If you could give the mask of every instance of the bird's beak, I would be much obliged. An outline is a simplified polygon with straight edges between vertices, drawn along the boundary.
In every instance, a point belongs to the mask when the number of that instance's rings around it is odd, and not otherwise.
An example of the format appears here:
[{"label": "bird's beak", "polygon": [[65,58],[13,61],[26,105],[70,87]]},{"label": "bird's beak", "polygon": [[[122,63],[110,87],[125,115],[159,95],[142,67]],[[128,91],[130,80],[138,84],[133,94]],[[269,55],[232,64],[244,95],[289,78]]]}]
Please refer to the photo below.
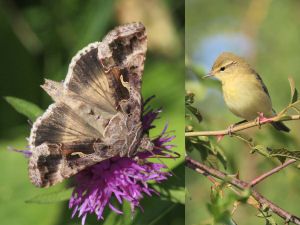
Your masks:
[{"label": "bird's beak", "polygon": [[203,79],[214,76],[215,75],[211,72],[210,72],[201,78],[203,78]]}]

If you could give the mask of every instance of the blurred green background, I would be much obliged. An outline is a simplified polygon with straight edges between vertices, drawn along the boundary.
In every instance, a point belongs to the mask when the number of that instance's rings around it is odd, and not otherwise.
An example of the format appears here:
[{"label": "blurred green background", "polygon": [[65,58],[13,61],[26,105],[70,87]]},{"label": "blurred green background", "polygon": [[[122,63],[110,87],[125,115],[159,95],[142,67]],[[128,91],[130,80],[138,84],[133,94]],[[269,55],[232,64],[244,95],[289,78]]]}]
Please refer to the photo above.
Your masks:
[{"label": "blurred green background", "polygon": [[[131,0],[110,1],[100,0],[62,0],[44,1],[0,0],[0,96],[15,96],[35,103],[44,109],[52,102],[39,86],[43,83],[44,78],[60,81],[65,78],[69,62],[76,52],[91,42],[101,40],[107,32],[117,25],[134,21],[140,21],[145,24],[148,35],[148,50],[143,80],[143,95],[145,99],[155,94],[156,98],[152,102],[153,107],[163,107],[163,112],[160,119],[156,121],[157,128],[152,131],[151,136],[159,134],[167,122],[177,137],[173,142],[176,146],[175,150],[181,153],[182,157],[177,160],[163,160],[169,167],[174,169],[175,175],[167,183],[163,184],[167,188],[176,188],[184,186],[184,168],[183,164],[184,140],[183,136],[184,124],[184,59],[184,1],[158,0],[149,1]],[[20,149],[26,149],[26,139],[29,135],[30,127],[25,117],[17,113],[2,97],[0,103],[0,169],[1,173],[0,186],[0,224],[20,225],[35,224],[45,225],[78,224],[82,222],[78,219],[70,219],[71,213],[66,202],[51,204],[33,204],[25,203],[26,200],[46,191],[35,188],[28,180],[27,171],[27,160],[20,154],[6,150],[8,145]],[[184,223],[184,205],[162,200],[156,196],[152,198],[147,197],[142,202],[144,213],[139,210],[132,220],[129,215],[123,217],[105,212],[105,221],[97,222],[93,216],[88,216],[86,224],[165,224],[180,225]],[[51,189],[60,190],[65,186],[66,182]]]},{"label": "blurred green background", "polygon": [[[246,58],[262,77],[270,93],[275,110],[279,111],[289,104],[290,94],[288,76],[295,78],[296,87],[300,88],[300,67],[299,63],[300,57],[300,0],[247,0],[243,1],[233,0],[221,0],[217,1],[203,0],[199,1],[191,0],[186,0],[186,56],[200,71],[203,75],[208,72],[216,57],[223,51],[231,51]],[[224,103],[221,91],[221,85],[218,81],[210,79],[203,80],[188,69],[186,80],[186,90],[195,93],[195,104],[201,111],[204,121],[199,125],[194,124],[196,130],[218,130],[223,129],[240,120],[229,111]],[[258,191],[277,204],[290,212],[300,216],[300,180],[299,171],[294,167],[290,167],[267,179],[256,187]],[[250,154],[249,149],[245,144],[235,138],[225,137],[220,144],[228,159],[228,167],[226,171],[231,174],[239,172],[241,179],[248,181],[279,164],[271,159],[266,159],[257,154]],[[210,201],[209,195],[211,183],[206,178],[188,169],[186,173],[187,194],[186,203],[186,225],[211,224],[211,216],[207,209],[207,205]],[[290,150],[299,150],[300,143],[299,134],[300,125],[299,121],[285,123],[293,130],[288,134],[283,134],[278,132],[270,126],[264,126],[261,130],[251,129],[245,133],[253,137],[256,143],[275,148],[286,147]],[[265,224],[265,220],[255,217],[257,211],[250,206],[240,205],[232,218],[239,224],[247,225],[258,224]],[[199,152],[194,151],[190,154],[196,159],[200,160]],[[278,218],[278,224],[285,224],[282,220]],[[210,139],[216,144],[215,138]]]}]

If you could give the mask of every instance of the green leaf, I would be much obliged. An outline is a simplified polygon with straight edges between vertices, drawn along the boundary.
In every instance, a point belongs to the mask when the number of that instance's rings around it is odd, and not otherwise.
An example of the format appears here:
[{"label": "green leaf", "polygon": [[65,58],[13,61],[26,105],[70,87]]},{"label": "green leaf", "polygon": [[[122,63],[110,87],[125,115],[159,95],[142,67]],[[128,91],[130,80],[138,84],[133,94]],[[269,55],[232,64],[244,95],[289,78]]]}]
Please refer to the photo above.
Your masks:
[{"label": "green leaf", "polygon": [[251,148],[253,149],[251,150],[256,151],[264,156],[269,157],[270,157],[269,151],[267,147],[262,145],[257,145]]},{"label": "green leaf", "polygon": [[[194,94],[192,93],[187,93],[185,97],[185,105],[187,110],[188,110],[195,116],[199,123],[202,121],[202,116],[199,109],[191,105],[194,103]],[[188,117],[190,116],[186,114],[186,117]]]},{"label": "green leaf", "polygon": [[[261,207],[262,212],[264,212],[268,213],[270,209],[268,204],[267,203],[263,203]],[[265,217],[265,214],[264,215]]]},{"label": "green leaf", "polygon": [[190,105],[194,103],[194,98],[195,94],[193,93],[186,93],[185,98],[185,105]]},{"label": "green leaf", "polygon": [[199,123],[202,121],[202,116],[199,110],[199,109],[196,108],[196,107],[189,105],[186,106],[186,107],[197,119]]},{"label": "green leaf", "polygon": [[266,225],[277,225],[277,224],[274,218],[272,217],[267,217],[266,220]]},{"label": "green leaf", "polygon": [[[184,209],[182,204],[170,202],[171,201],[161,201],[160,197],[153,198],[155,197],[151,197],[149,198],[145,198],[142,202],[143,207],[144,209],[144,213],[139,210],[135,218],[128,221],[128,223],[123,223],[122,225],[128,224],[129,225],[135,224],[148,225],[155,225],[160,224],[164,217],[165,217],[172,212],[176,212],[177,218],[182,217],[180,218],[184,218]],[[116,223],[111,223],[114,224]]]},{"label": "green leaf", "polygon": [[74,188],[68,188],[70,189],[66,189],[59,191],[49,193],[41,194],[35,196],[30,199],[27,200],[24,202],[29,203],[46,204],[55,203],[68,200],[70,199],[73,189]]},{"label": "green leaf", "polygon": [[210,197],[211,201],[212,202],[207,204],[207,208],[210,213],[213,217],[216,224],[226,224],[230,225],[231,224],[235,224],[231,217],[232,217],[230,210],[232,206],[232,204],[236,201],[238,197],[236,194],[226,195],[223,194],[223,187],[225,186],[214,186],[211,189]]},{"label": "green leaf", "polygon": [[[115,198],[113,201],[113,202],[117,204],[113,204],[116,208],[120,209],[120,207],[122,207],[121,211],[123,211],[123,212],[122,216],[121,216],[110,210],[105,210],[108,211],[108,216],[106,216],[104,215],[105,220],[100,224],[106,225],[110,225],[114,224],[115,225],[130,225],[131,223],[134,215],[132,215],[131,208],[130,204],[126,201],[124,202],[122,206],[117,203],[116,200]],[[90,223],[85,223],[88,224]],[[95,224],[97,224],[96,222]]]},{"label": "green leaf", "polygon": [[26,117],[32,121],[35,121],[43,112],[43,110],[33,103],[30,102],[25,100],[14,97],[8,96],[3,98],[18,112],[21,114],[25,115]]},{"label": "green leaf", "polygon": [[291,77],[288,78],[289,82],[291,91],[291,97],[290,104],[292,104],[298,100],[298,92],[296,88],[295,87],[295,83],[293,78]]},{"label": "green leaf", "polygon": [[256,216],[260,218],[265,218],[265,215],[261,212],[256,215]]},{"label": "green leaf", "polygon": [[205,165],[206,164],[207,164],[211,167],[216,168],[218,169],[219,167],[219,163],[218,159],[215,155],[211,154],[209,154],[206,159]]},{"label": "green leaf", "polygon": [[219,164],[220,162],[225,169],[227,166],[227,159],[223,151],[218,145],[211,142],[210,141],[207,137],[189,137],[187,138],[186,139],[186,150],[189,152],[196,151],[200,154],[201,160],[204,163],[209,166],[211,166],[215,168],[219,168]]},{"label": "green leaf", "polygon": [[165,200],[170,201],[174,203],[186,204],[185,203],[185,190],[183,187],[179,187],[176,189],[169,188],[167,189],[162,187],[158,185],[152,185],[152,188],[156,190],[156,191],[160,193],[160,196],[161,200]]},{"label": "green leaf", "polygon": [[290,151],[286,149],[282,148],[278,149],[268,149],[269,153],[269,156],[272,157],[278,157],[276,158],[281,157],[290,158],[298,160],[300,160],[300,151]]},{"label": "green leaf", "polygon": [[237,197],[239,197],[238,200],[238,201],[243,203],[247,203],[248,200],[251,195],[251,193],[250,189],[246,189],[242,191],[241,190],[240,196]]},{"label": "green leaf", "polygon": [[286,158],[290,158],[298,160],[300,160],[300,151],[290,151],[284,148],[274,149],[261,145],[257,145],[252,148],[252,149],[263,155],[267,157],[274,157],[278,158],[281,162],[284,162]]}]

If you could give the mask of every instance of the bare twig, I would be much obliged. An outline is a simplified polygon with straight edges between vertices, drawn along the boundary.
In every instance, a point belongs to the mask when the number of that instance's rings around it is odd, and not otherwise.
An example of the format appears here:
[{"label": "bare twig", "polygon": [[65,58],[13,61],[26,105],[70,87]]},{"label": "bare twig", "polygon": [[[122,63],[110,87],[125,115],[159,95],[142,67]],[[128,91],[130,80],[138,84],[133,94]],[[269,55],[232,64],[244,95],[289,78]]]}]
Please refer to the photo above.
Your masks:
[{"label": "bare twig", "polygon": [[265,173],[254,179],[250,182],[250,186],[253,187],[268,177],[278,172],[289,165],[297,161],[298,160],[292,159],[291,159],[287,161],[281,165],[276,167],[273,169]]},{"label": "bare twig", "polygon": [[[224,180],[225,180],[230,184],[242,190],[245,190],[249,188],[250,184],[246,182],[236,178],[232,177],[230,177],[226,174],[216,169],[212,168],[209,167],[197,161],[196,161],[189,157],[186,157],[186,165],[191,169],[199,173],[199,169],[201,172],[201,174],[207,174],[207,176],[212,176],[219,179]],[[258,192],[252,189],[251,190],[251,194],[254,199],[259,203],[261,207],[267,205],[272,211],[273,212],[285,220],[286,223],[291,222],[300,225],[300,218],[286,211],[267,199]]]},{"label": "bare twig", "polygon": [[265,124],[280,121],[285,121],[296,120],[300,120],[300,115],[292,115],[290,116],[278,118],[278,116],[261,120],[260,123],[257,123],[257,121],[251,121],[243,123],[239,125],[234,126],[232,129],[228,129],[216,131],[202,131],[190,132],[186,132],[185,135],[186,137],[199,136],[223,136],[228,135],[235,132],[247,129],[254,127],[258,127]]},{"label": "bare twig", "polygon": [[195,170],[196,172],[201,174],[207,177],[212,183],[216,185],[217,183],[217,182],[214,177],[204,171],[199,168],[195,168]]}]

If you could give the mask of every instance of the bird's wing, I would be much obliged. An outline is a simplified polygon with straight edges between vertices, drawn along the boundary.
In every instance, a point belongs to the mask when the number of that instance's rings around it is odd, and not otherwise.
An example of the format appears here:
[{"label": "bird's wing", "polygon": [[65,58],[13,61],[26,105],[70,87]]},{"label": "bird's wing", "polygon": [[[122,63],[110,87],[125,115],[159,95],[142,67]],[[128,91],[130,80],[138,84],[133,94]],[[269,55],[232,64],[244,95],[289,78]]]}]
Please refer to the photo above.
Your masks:
[{"label": "bird's wing", "polygon": [[262,87],[265,93],[270,97],[270,95],[267,88],[264,83],[262,79],[259,74],[255,71],[254,72],[256,76],[257,81],[258,80]]}]

